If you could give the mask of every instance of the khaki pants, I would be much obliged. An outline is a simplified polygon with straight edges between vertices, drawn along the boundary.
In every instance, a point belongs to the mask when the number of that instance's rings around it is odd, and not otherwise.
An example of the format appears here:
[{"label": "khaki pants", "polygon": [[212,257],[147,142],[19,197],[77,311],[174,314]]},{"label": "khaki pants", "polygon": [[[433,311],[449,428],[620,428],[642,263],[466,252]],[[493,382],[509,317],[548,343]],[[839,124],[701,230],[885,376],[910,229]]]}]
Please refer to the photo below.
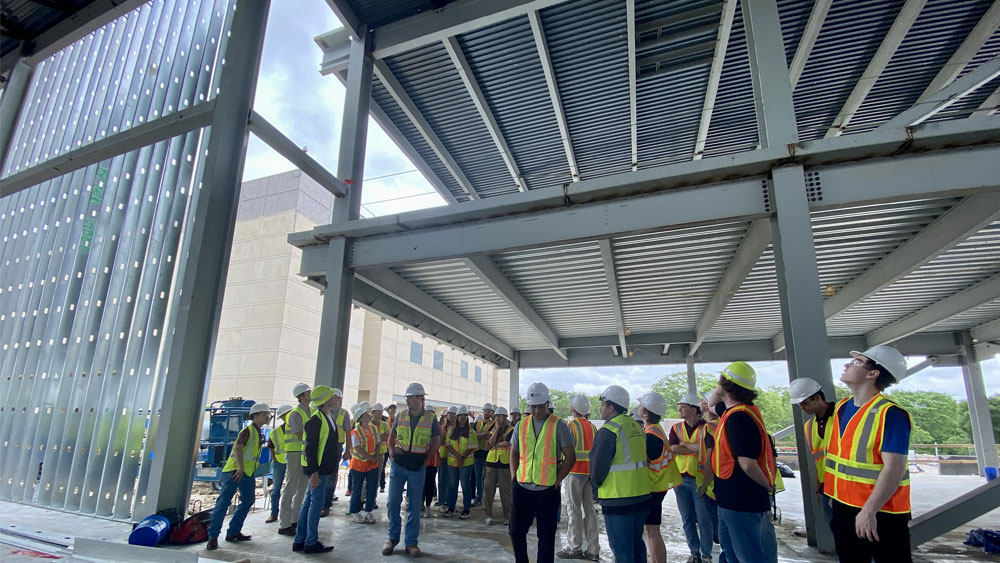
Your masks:
[{"label": "khaki pants", "polygon": [[500,488],[500,493],[503,517],[504,521],[509,521],[512,502],[511,475],[508,467],[496,467],[486,466],[484,476],[484,500],[483,504],[485,517],[493,519],[493,504],[497,486]]},{"label": "khaki pants", "polygon": [[301,462],[302,452],[287,452],[286,457],[287,466],[284,490],[280,498],[279,521],[279,528],[286,528],[297,522],[300,509],[303,502],[308,484]]},{"label": "khaki pants", "polygon": [[566,547],[573,549],[583,549],[584,538],[586,541],[585,552],[593,554],[599,553],[598,525],[593,502],[593,494],[589,477],[582,475],[570,475],[563,481],[563,491],[568,517],[568,526],[566,536]]}]

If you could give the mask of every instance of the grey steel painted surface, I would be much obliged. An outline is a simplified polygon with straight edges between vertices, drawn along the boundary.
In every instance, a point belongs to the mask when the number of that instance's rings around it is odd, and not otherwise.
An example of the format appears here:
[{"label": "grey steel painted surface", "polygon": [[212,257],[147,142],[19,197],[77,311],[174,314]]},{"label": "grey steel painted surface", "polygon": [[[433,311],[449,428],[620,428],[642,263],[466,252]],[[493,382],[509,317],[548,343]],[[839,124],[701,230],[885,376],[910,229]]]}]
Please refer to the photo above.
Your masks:
[{"label": "grey steel painted surface", "polygon": [[962,361],[963,377],[969,404],[973,435],[980,475],[985,475],[985,467],[998,467],[998,456],[986,389],[984,384],[982,370],[977,353],[972,346],[972,339],[968,331],[962,331],[960,337],[962,348]]},{"label": "grey steel painted surface", "polygon": [[918,546],[942,535],[995,509],[1000,506],[1000,480],[996,479],[979,487],[911,520],[909,525],[912,545]]},{"label": "grey steel painted surface", "polygon": [[11,145],[17,119],[25,99],[34,68],[22,60],[16,63],[4,85],[3,95],[0,99],[0,168],[2,168]]}]

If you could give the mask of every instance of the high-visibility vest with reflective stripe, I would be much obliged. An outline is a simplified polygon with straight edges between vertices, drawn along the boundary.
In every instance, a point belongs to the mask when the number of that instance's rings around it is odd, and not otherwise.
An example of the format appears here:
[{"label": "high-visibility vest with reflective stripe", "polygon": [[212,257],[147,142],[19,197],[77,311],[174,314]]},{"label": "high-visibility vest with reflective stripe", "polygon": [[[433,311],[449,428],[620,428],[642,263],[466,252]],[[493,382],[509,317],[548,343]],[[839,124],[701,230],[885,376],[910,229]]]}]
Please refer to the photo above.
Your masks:
[{"label": "high-visibility vest with reflective stripe", "polygon": [[[675,434],[681,442],[688,443],[696,443],[699,448],[699,453],[703,448],[703,438],[706,424],[699,424],[692,433],[688,433],[686,424],[683,420],[674,424],[672,428]],[[698,455],[692,454],[677,454],[676,461],[678,469],[681,474],[686,473],[697,478],[701,475],[698,462]]]},{"label": "high-visibility vest with reflective stripe", "polygon": [[409,411],[406,411],[399,419],[396,429],[397,446],[402,449],[405,453],[426,454],[429,448],[434,418],[433,412],[424,410],[414,430],[411,435]]},{"label": "high-visibility vest with reflective stripe", "polygon": [[521,420],[519,435],[519,464],[517,474],[517,481],[523,483],[531,483],[541,486],[554,486],[557,478],[558,457],[557,430],[558,419],[550,414],[545,420],[537,437],[533,430],[533,423],[530,417]]},{"label": "high-visibility vest with reflective stripe", "polygon": [[367,454],[374,458],[376,452],[378,441],[375,436],[370,424],[357,424],[355,429],[352,430],[351,457],[349,464],[350,469],[361,472],[367,472],[378,467],[379,465],[378,461],[370,462],[362,459],[356,455],[352,438],[357,437],[359,444]]},{"label": "high-visibility vest with reflective stripe", "polygon": [[825,462],[827,446],[830,439],[832,430],[830,420],[827,421],[823,436],[819,435],[818,425],[815,417],[805,422],[805,433],[808,446],[814,463],[816,468],[818,482],[823,483],[825,479]]},{"label": "high-visibility vest with reflective stripe", "polygon": [[593,447],[594,436],[596,432],[596,428],[588,419],[581,417],[577,417],[572,420],[569,425],[574,437],[574,444],[576,457],[576,461],[570,472],[572,474],[576,474],[589,475],[589,454]]},{"label": "high-visibility vest with reflective stripe", "polygon": [[[657,423],[647,425],[643,433],[655,436],[662,441],[662,448],[655,458],[648,459],[648,465],[651,488],[651,492],[665,492],[679,485],[682,480],[674,455],[669,446],[668,440],[661,425]],[[647,452],[647,458],[650,458],[651,452]]]},{"label": "high-visibility vest with reflective stripe", "polygon": [[722,479],[727,479],[732,476],[736,462],[730,447],[725,425],[729,417],[736,412],[746,412],[754,422],[759,432],[761,444],[761,451],[756,461],[771,485],[775,483],[776,466],[769,435],[767,434],[761,413],[755,405],[739,404],[725,411],[719,423],[719,429],[716,434],[716,442],[712,457],[713,469],[715,476]]},{"label": "high-visibility vest with reflective stripe", "polygon": [[487,456],[486,461],[490,463],[498,463],[509,464],[511,447],[509,443],[513,433],[514,427],[509,424],[500,437],[499,442],[507,442],[509,445],[503,446],[493,446],[490,450]]},{"label": "high-visibility vest with reflective stripe", "polygon": [[489,435],[485,438],[478,438],[478,433],[483,432],[487,432],[491,434],[494,428],[495,422],[493,421],[488,421],[484,419],[484,420],[478,423],[474,423],[472,426],[477,435],[476,440],[480,451],[489,451],[490,448],[488,443]]},{"label": "high-visibility vest with reflective stripe", "polygon": [[[854,398],[849,397],[838,402],[834,414],[828,424],[828,429],[832,424],[832,430],[827,448],[824,484],[824,494],[851,506],[861,508],[872,493],[877,479],[884,466],[881,451],[885,418],[890,408],[901,408],[881,394],[877,394],[857,411],[848,422],[844,433],[840,432],[840,411],[845,402]],[[907,470],[894,493],[878,511],[897,514],[911,512],[909,472]],[[902,409],[907,415],[909,421],[909,413]]]},{"label": "high-visibility vest with reflective stripe", "polygon": [[274,446],[273,454],[274,458],[278,463],[285,464],[286,460],[287,444],[288,438],[286,434],[284,424],[275,427],[270,434],[270,439]]},{"label": "high-visibility vest with reflective stripe", "polygon": [[[717,429],[716,423],[706,421],[705,425],[700,425],[700,429],[696,432],[699,446],[699,450],[696,480],[696,487],[700,488],[705,480],[706,469],[711,462],[709,455],[708,449],[705,442],[706,436],[710,436],[714,439],[716,435]],[[714,500],[715,499],[714,488],[714,478],[706,490],[706,496]]]},{"label": "high-visibility vest with reflective stripe", "polygon": [[337,414],[335,421],[335,423],[338,429],[338,443],[342,445],[344,444],[351,431],[352,430],[346,426],[347,411],[345,409],[341,408]]},{"label": "high-visibility vest with reflective stripe", "polygon": [[[261,437],[260,432],[252,423],[242,430],[248,432],[248,439],[242,449],[243,468],[244,474],[253,478],[261,453]],[[236,450],[234,446],[230,453],[228,460],[223,469],[223,472],[237,471],[238,467],[236,456]]]},{"label": "high-visibility vest with reflective stripe", "polygon": [[[478,448],[477,441],[473,436],[461,436],[457,439],[449,437],[447,443],[460,455],[466,456],[462,463],[462,467],[470,466],[474,464],[474,459],[471,454]],[[449,450],[447,458],[448,467],[459,467],[458,458]]]},{"label": "high-visibility vest with reflective stripe", "polygon": [[615,451],[607,477],[598,489],[598,499],[628,498],[647,495],[652,491],[648,474],[644,432],[629,414],[623,413],[606,422],[603,427],[615,434],[616,440]]},{"label": "high-visibility vest with reflective stripe", "polygon": [[[387,439],[390,426],[388,421],[380,420],[377,425],[379,436],[378,445],[377,449],[378,453],[383,454],[388,451],[387,444]],[[384,434],[385,439],[381,438]]]},{"label": "high-visibility vest with reflective stripe", "polygon": [[[321,423],[320,428],[316,466],[321,466],[323,459],[326,445],[331,429],[330,423],[326,415],[317,409],[314,409],[312,416],[319,419]],[[301,455],[301,465],[304,467],[308,466],[306,455]]]},{"label": "high-visibility vest with reflective stripe", "polygon": [[285,452],[300,452],[304,451],[305,445],[305,439],[304,426],[315,410],[310,408],[308,412],[299,405],[292,409],[292,413],[298,413],[303,428],[303,432],[299,433],[294,433],[288,432],[285,437]]}]

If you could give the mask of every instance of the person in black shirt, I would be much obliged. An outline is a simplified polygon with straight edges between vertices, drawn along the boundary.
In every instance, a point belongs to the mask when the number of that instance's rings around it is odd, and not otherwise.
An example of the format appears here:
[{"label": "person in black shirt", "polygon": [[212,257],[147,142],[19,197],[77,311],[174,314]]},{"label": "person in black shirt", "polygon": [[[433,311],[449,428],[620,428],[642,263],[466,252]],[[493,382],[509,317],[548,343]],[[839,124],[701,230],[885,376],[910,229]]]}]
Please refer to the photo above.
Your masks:
[{"label": "person in black shirt", "polygon": [[338,428],[330,414],[337,404],[339,391],[324,385],[318,385],[311,391],[313,413],[305,425],[305,458],[303,470],[309,479],[308,490],[300,511],[292,550],[308,553],[324,553],[334,550],[333,546],[326,546],[318,541],[318,524],[330,475],[339,469]]}]

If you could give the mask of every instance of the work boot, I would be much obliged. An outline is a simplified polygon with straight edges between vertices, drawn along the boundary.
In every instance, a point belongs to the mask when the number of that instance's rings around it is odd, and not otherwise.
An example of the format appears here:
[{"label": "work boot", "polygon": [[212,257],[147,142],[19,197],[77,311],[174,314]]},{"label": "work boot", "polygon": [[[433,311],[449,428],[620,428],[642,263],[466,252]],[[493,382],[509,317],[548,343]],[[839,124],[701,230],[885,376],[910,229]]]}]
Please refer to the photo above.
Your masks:
[{"label": "work boot", "polygon": [[406,553],[412,557],[421,557],[421,551],[419,547],[415,544],[406,547]]},{"label": "work boot", "polygon": [[303,551],[305,554],[320,553],[327,553],[334,550],[334,546],[326,546],[318,541],[313,544],[307,545],[305,546]]},{"label": "work boot", "polygon": [[600,561],[600,557],[599,552],[595,553],[585,552],[582,557],[584,559],[594,561]]},{"label": "work boot", "polygon": [[292,551],[295,552],[300,552],[304,550],[304,543],[297,543],[293,541],[292,547]]},{"label": "work boot", "polygon": [[265,523],[272,523],[278,520],[277,515],[271,513],[265,521]]},{"label": "work boot", "polygon": [[583,557],[583,552],[578,548],[574,548],[566,547],[556,553],[556,556],[561,559],[579,559]]},{"label": "work boot", "polygon": [[210,538],[208,541],[207,546],[207,550],[217,550],[219,546],[218,543],[217,538]]},{"label": "work boot", "polygon": [[323,509],[320,513],[320,517],[324,517],[328,516],[330,512],[329,509]]},{"label": "work boot", "polygon": [[252,536],[241,534],[243,533],[239,533],[234,535],[227,535],[225,539],[228,542],[233,542],[250,541]]},{"label": "work boot", "polygon": [[382,555],[387,556],[392,554],[395,546],[398,542],[398,541],[387,540],[384,545],[382,549]]}]

